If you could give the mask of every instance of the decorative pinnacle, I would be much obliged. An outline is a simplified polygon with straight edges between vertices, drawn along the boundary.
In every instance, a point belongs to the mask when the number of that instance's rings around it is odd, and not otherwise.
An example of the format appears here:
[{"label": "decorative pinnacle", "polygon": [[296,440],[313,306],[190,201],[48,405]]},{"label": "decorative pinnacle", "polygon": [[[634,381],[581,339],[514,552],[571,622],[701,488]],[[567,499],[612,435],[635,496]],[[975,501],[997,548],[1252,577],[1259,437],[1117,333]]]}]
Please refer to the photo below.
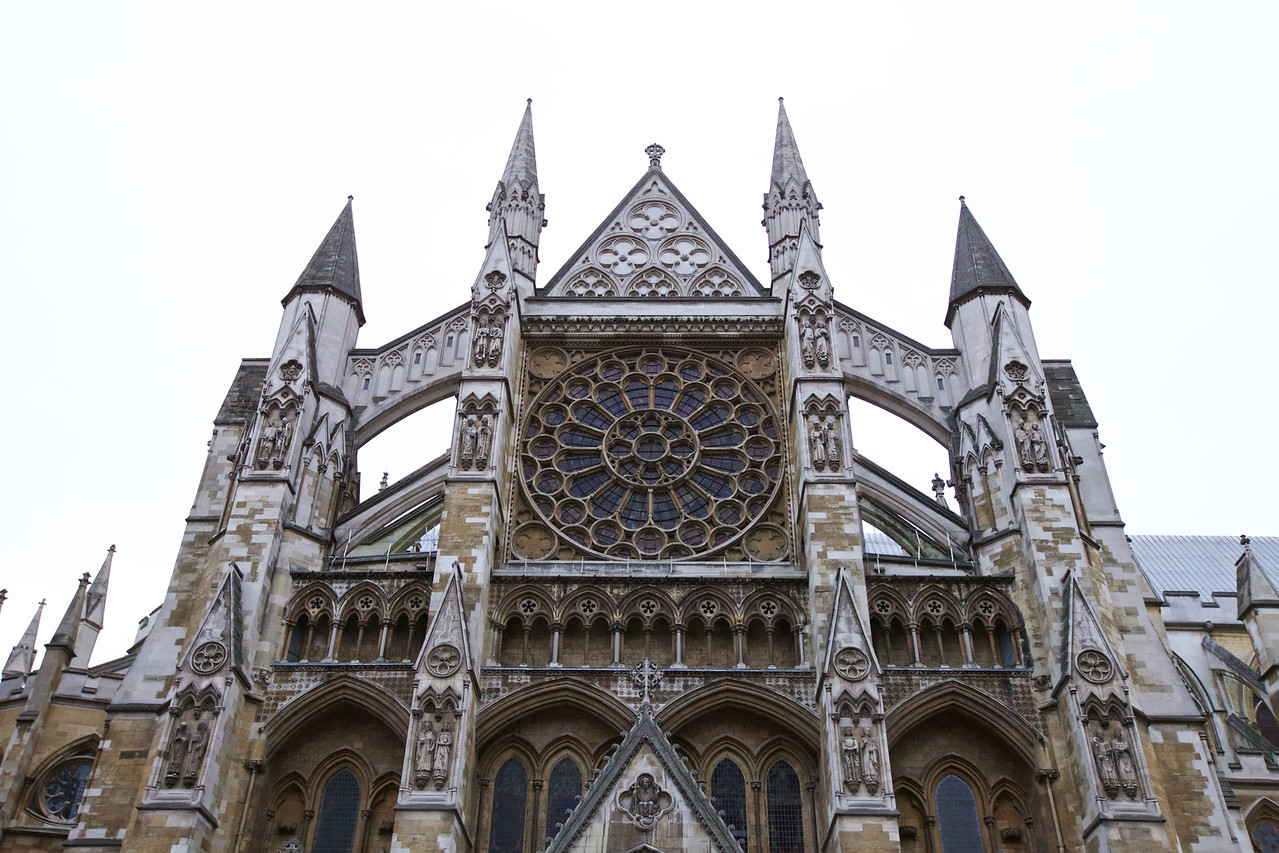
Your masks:
[{"label": "decorative pinnacle", "polygon": [[959,195],[959,200],[961,204],[965,204],[965,196],[963,195]]},{"label": "decorative pinnacle", "polygon": [[661,169],[661,156],[665,153],[665,149],[657,143],[653,143],[645,148],[645,152],[648,156],[650,161],[649,169]]},{"label": "decorative pinnacle", "polygon": [[1240,545],[1246,548],[1250,545],[1250,538],[1246,535],[1240,535]]}]

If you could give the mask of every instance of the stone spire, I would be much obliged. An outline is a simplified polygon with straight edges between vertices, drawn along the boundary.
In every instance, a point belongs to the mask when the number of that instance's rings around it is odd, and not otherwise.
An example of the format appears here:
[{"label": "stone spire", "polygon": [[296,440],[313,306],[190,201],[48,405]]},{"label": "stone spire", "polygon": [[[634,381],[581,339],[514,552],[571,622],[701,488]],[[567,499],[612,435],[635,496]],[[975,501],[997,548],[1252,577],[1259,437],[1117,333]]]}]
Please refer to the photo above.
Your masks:
[{"label": "stone spire", "polygon": [[950,326],[955,311],[959,305],[981,293],[1005,293],[1014,296],[1028,307],[1031,301],[1025,296],[988,238],[967,207],[964,197],[960,196],[961,206],[946,325]]},{"label": "stone spire", "polygon": [[498,237],[500,224],[505,224],[511,261],[515,271],[527,277],[530,282],[534,281],[538,256],[538,246],[541,230],[546,224],[543,214],[545,203],[544,195],[539,192],[532,121],[531,103],[529,99],[510,152],[506,166],[488,206],[490,234],[486,248]]},{"label": "stone spire", "polygon": [[818,212],[822,207],[807,176],[785,108],[783,100],[779,97],[779,110],[769,191],[764,195],[765,227],[768,235],[770,271],[773,284],[792,269],[796,255],[801,225],[806,222],[814,242],[820,247]]},{"label": "stone spire", "polygon": [[3,677],[24,676],[34,671],[35,649],[36,639],[43,610],[46,602],[42,599],[28,627],[22,636],[18,644],[14,646],[2,672]]},{"label": "stone spire", "polygon": [[360,282],[352,213],[353,196],[348,196],[347,203],[293,287],[282,301],[286,306],[296,294],[310,292],[334,292],[352,304],[360,324],[364,323]]},{"label": "stone spire", "polygon": [[74,644],[82,618],[90,576],[86,571],[81,577],[78,588],[72,600],[51,639],[46,645],[46,649],[61,649],[67,652],[68,663],[74,654]]},{"label": "stone spire", "polygon": [[87,667],[103,623],[110,576],[110,571],[115,549],[113,544],[109,549],[102,565],[89,588],[85,600],[83,614],[76,637],[74,665]]}]

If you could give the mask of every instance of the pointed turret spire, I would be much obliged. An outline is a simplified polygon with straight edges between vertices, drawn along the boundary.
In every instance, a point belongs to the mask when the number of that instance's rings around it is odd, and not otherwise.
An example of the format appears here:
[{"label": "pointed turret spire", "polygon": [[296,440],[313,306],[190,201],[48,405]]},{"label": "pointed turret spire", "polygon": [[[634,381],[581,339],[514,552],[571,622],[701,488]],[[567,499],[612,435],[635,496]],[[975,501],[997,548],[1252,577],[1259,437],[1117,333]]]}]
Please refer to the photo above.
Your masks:
[{"label": "pointed turret spire", "polygon": [[2,672],[3,677],[22,676],[29,674],[34,670],[34,666],[36,639],[42,613],[46,602],[42,599],[28,627],[22,636],[18,644],[14,646]]},{"label": "pointed turret spire", "polygon": [[297,294],[303,292],[334,292],[344,297],[353,304],[359,323],[364,324],[364,318],[352,210],[353,196],[348,196],[347,203],[293,287],[282,301],[286,305]]},{"label": "pointed turret spire", "polygon": [[89,573],[85,572],[81,577],[78,588],[72,600],[46,648],[61,648],[68,652],[68,662],[74,653],[74,643],[80,625],[90,577]]},{"label": "pointed turret spire", "polygon": [[779,110],[769,191],[765,194],[763,208],[766,214],[763,223],[768,235],[771,278],[774,283],[793,268],[801,225],[805,222],[815,243],[820,246],[818,212],[822,207],[807,176],[785,108],[783,99],[779,98]]},{"label": "pointed turret spire", "polygon": [[534,280],[538,258],[537,252],[541,229],[547,224],[543,216],[545,198],[539,191],[532,121],[531,102],[529,98],[502,176],[488,205],[490,233],[487,248],[498,237],[500,223],[505,223],[512,264],[516,272],[523,274],[530,282]]},{"label": "pointed turret spire", "polygon": [[949,307],[946,322],[948,327],[958,305],[981,292],[999,292],[1014,295],[1028,307],[1031,302],[1021,290],[990,241],[967,207],[964,197],[960,196],[960,215],[952,275]]},{"label": "pointed turret spire", "polygon": [[105,607],[109,584],[111,566],[116,546],[111,545],[100,569],[88,590],[85,599],[82,617],[76,636],[74,664],[80,666],[87,666],[104,622]]}]

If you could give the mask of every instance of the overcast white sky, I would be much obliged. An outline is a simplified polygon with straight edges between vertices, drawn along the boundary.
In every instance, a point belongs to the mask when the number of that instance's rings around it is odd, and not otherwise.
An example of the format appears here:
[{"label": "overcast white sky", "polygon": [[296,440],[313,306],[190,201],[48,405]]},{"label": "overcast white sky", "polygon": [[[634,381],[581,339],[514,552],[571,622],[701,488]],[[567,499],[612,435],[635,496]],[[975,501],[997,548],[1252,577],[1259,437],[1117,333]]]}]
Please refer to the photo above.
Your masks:
[{"label": "overcast white sky", "polygon": [[[359,343],[374,347],[465,301],[482,257],[488,203],[527,97],[533,97],[539,171],[550,223],[542,240],[542,277],[556,270],[646,169],[645,144],[665,145],[664,169],[760,279],[768,278],[760,206],[769,170],[778,95],[784,95],[808,172],[823,203],[822,239],[837,298],[932,346],[950,345],[943,321],[961,192],[1028,296],[1041,354],[1072,358],[1100,423],[1109,471],[1130,532],[1276,534],[1276,384],[1264,355],[1276,336],[1277,110],[1279,5],[1165,3],[513,4],[97,3],[8,3],[0,13],[0,243],[5,257],[2,420],[9,472],[0,500],[6,544],[0,575],[11,596],[0,616],[0,653],[13,646],[42,595],[50,598],[40,642],[51,634],[83,571],[96,571],[109,544],[119,545],[98,662],[123,652],[139,619],[161,601],[205,454],[213,417],[241,357],[269,355],[284,296],[349,195],[353,193],[367,319]],[[433,409],[375,440],[361,460],[367,495],[385,469],[396,479],[443,449]],[[858,410],[853,429],[858,447],[924,489],[945,456]]]}]

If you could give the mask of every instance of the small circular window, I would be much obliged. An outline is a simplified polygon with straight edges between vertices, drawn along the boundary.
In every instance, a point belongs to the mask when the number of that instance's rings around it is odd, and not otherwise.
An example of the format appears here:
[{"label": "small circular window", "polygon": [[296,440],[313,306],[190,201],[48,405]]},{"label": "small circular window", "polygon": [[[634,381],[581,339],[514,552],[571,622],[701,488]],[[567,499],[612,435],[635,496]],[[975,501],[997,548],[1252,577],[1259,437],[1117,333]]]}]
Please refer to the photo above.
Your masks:
[{"label": "small circular window", "polygon": [[37,791],[34,805],[41,816],[48,820],[69,823],[75,820],[85,790],[89,782],[93,767],[93,756],[81,755],[63,761],[45,774]]}]

